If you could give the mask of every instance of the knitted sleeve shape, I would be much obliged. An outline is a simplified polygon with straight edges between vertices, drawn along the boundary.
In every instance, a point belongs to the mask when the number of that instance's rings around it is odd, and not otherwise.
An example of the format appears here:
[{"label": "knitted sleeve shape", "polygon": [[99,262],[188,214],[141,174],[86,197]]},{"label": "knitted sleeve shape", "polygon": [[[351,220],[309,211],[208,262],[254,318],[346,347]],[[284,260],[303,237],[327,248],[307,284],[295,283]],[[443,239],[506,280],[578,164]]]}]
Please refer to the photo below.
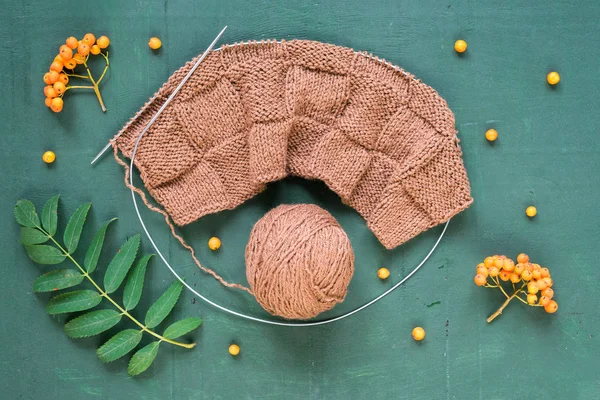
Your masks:
[{"label": "knitted sleeve shape", "polygon": [[[287,42],[265,42],[230,46],[210,53],[140,142],[134,161],[149,192],[165,209],[177,225],[186,225],[207,214],[234,208],[263,190],[267,183],[292,175],[324,181],[343,201],[361,214],[384,247],[391,249],[432,227],[448,220],[471,204],[470,188],[457,140],[452,111],[436,91],[404,72],[347,48],[312,41],[295,40]],[[137,136],[192,66],[193,59],[174,74],[122,130],[116,145],[125,156],[130,157]]]}]

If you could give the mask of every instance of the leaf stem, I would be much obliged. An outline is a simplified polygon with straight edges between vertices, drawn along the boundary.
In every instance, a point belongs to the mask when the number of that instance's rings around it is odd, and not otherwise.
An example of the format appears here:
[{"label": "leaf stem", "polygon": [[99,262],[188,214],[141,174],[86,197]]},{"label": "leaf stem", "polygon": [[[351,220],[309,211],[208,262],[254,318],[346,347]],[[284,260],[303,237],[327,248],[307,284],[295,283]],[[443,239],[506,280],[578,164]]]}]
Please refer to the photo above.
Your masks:
[{"label": "leaf stem", "polygon": [[115,301],[94,281],[83,267],[55,240],[53,236],[48,234],[44,229],[39,226],[35,226],[49,237],[52,242],[76,265],[81,272],[83,276],[87,278],[96,289],[97,289],[101,296],[105,298],[116,307],[121,314],[126,316],[133,322],[141,328],[141,330],[146,332],[162,341],[178,346],[186,348],[192,348],[196,345],[193,343],[187,344],[168,339],[160,335],[149,329],[130,314]]}]

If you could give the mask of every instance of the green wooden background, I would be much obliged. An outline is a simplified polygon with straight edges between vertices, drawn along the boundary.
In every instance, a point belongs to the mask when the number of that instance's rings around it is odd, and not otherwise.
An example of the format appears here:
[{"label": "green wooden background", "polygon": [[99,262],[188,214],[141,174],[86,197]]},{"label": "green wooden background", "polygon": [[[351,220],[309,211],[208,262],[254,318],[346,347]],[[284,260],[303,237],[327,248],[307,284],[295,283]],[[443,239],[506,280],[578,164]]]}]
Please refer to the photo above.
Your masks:
[{"label": "green wooden background", "polygon": [[[600,4],[596,1],[312,1],[300,2],[238,1],[9,1],[3,0],[0,18],[1,133],[0,140],[2,183],[0,202],[2,255],[0,392],[3,398],[36,399],[138,398],[143,399],[519,399],[523,398],[590,399],[600,398],[597,241],[600,237],[598,197],[600,190],[599,167]],[[216,311],[186,292],[173,317],[202,316],[205,324],[188,338],[199,343],[193,351],[162,345],[154,367],[137,379],[126,376],[126,359],[103,366],[93,351],[108,335],[73,342],[61,331],[64,318],[45,315],[44,306],[48,296],[31,293],[35,276],[48,269],[31,263],[17,241],[18,229],[11,215],[16,199],[27,197],[41,207],[46,198],[61,192],[61,211],[65,216],[83,201],[94,202],[84,237],[86,242],[102,221],[118,215],[103,256],[104,263],[126,237],[140,231],[120,167],[109,156],[93,168],[88,161],[174,70],[204,49],[225,23],[230,27],[222,42],[273,38],[318,40],[369,51],[404,67],[438,90],[455,113],[475,204],[451,222],[448,234],[433,257],[416,276],[382,302],[342,322],[318,328],[278,328],[251,323]],[[231,281],[244,282],[243,250],[252,225],[271,207],[283,202],[313,201],[333,212],[352,239],[357,259],[356,272],[346,302],[329,313],[334,316],[371,299],[406,275],[426,253],[440,231],[438,227],[392,252],[383,250],[357,214],[345,206],[322,184],[290,179],[273,185],[263,194],[235,210],[207,217],[182,232],[199,251],[200,258]],[[71,34],[81,37],[87,31],[110,36],[111,69],[102,90],[109,112],[102,114],[92,93],[68,93],[63,113],[54,116],[43,104],[42,77],[58,46]],[[484,320],[502,301],[502,294],[473,286],[474,266],[488,254],[505,253],[514,256],[523,250],[552,270],[560,309],[554,316],[515,302],[490,326]],[[162,220],[146,210],[149,225],[177,269],[203,293],[235,309],[262,316],[266,314],[248,295],[228,290],[197,270],[186,252],[172,239]],[[147,307],[174,279],[156,258],[150,265],[145,301],[139,308]],[[212,235],[221,236],[223,248],[210,255],[204,243]],[[410,331],[416,324],[425,327],[428,336],[422,344],[412,341]],[[154,55],[145,44],[153,34],[162,38],[164,47]],[[563,80],[553,89],[544,82],[547,71],[558,70]],[[58,161],[50,167],[42,163],[41,155],[47,148],[56,151]],[[485,142],[484,131],[494,126],[501,136],[494,146]],[[459,58],[452,48],[457,38],[468,41],[468,52]],[[392,271],[387,282],[378,281],[375,270],[383,265]],[[533,221],[523,216],[526,205],[536,204],[539,214]],[[241,355],[233,359],[226,351],[232,340],[241,345]],[[143,249],[152,250],[144,237]]]}]

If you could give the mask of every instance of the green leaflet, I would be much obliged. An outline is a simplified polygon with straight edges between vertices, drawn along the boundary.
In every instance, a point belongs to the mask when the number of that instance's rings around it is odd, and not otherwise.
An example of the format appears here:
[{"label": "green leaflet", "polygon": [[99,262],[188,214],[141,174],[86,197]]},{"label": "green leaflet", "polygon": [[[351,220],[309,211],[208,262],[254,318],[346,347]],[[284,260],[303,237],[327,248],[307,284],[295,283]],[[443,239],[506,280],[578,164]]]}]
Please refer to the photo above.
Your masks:
[{"label": "green leaflet", "polygon": [[145,319],[145,323],[148,328],[153,328],[160,324],[168,315],[175,305],[181,293],[183,286],[178,280],[172,284],[154,304],[148,309]]},{"label": "green leaflet", "polygon": [[142,336],[142,331],[133,329],[128,329],[120,332],[111,338],[97,350],[97,354],[100,360],[105,363],[113,361],[127,354],[137,346],[141,340]]},{"label": "green leaflet", "polygon": [[60,195],[56,195],[48,200],[43,207],[41,220],[43,228],[47,231],[50,236],[52,236],[56,233],[57,229],[58,207],[58,203]]},{"label": "green leaflet", "polygon": [[103,245],[105,237],[105,234],[109,224],[118,218],[113,218],[106,223],[98,230],[93,239],[91,244],[86,253],[84,260],[84,267],[88,273],[92,273],[96,269],[98,261]]},{"label": "green leaflet", "polygon": [[139,233],[126,241],[111,261],[106,271],[104,278],[104,285],[106,293],[111,293],[117,290],[123,281],[132,265],[136,257],[137,251],[139,247],[141,239]]},{"label": "green leaflet", "polygon": [[98,292],[90,290],[79,290],[77,291],[63,293],[51,298],[46,307],[46,311],[51,315],[71,312],[82,311],[93,308],[101,302],[102,297]]},{"label": "green leaflet", "polygon": [[138,375],[148,369],[154,360],[158,352],[160,341],[154,341],[136,352],[132,357],[129,363],[127,371],[130,376],[134,376]]},{"label": "green leaflet", "polygon": [[125,285],[123,296],[123,303],[126,310],[131,310],[136,307],[140,299],[142,292],[146,268],[148,262],[153,255],[145,255],[138,261],[136,265],[130,273]]},{"label": "green leaflet", "polygon": [[37,263],[41,264],[45,264],[49,265],[58,264],[65,260],[66,256],[58,249],[54,247],[47,245],[24,245],[26,251],[31,260]]},{"label": "green leaflet", "polygon": [[199,318],[191,317],[176,322],[169,326],[164,332],[163,336],[168,339],[175,339],[188,333],[199,327],[203,321]]},{"label": "green leaflet", "polygon": [[20,227],[20,235],[19,240],[21,244],[28,245],[32,245],[44,243],[49,240],[49,237],[39,230],[35,228],[25,227]]},{"label": "green leaflet", "polygon": [[15,206],[14,211],[15,218],[18,224],[22,226],[29,227],[38,227],[40,224],[39,218],[35,210],[35,206],[31,201],[27,200],[18,200]]},{"label": "green leaflet", "polygon": [[34,292],[48,292],[68,288],[77,285],[83,281],[84,277],[80,272],[72,269],[60,269],[58,270],[52,271],[42,275],[37,278],[33,286]]},{"label": "green leaflet", "polygon": [[91,203],[86,203],[78,208],[69,220],[64,232],[63,239],[65,246],[67,250],[70,254],[74,253],[77,248],[82,230],[84,224],[89,210],[91,206]]},{"label": "green leaflet", "polygon": [[121,320],[122,316],[119,312],[109,309],[101,310],[92,311],[69,321],[65,324],[64,328],[67,335],[72,338],[83,338],[93,336],[101,333],[113,327]]}]

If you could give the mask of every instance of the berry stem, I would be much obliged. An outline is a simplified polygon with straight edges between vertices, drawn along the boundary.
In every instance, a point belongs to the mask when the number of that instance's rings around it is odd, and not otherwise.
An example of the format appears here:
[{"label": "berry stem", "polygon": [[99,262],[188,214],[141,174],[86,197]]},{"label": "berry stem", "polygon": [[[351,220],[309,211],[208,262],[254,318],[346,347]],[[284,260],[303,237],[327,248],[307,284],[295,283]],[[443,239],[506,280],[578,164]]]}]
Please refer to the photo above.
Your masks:
[{"label": "berry stem", "polygon": [[93,85],[94,90],[100,104],[101,108],[103,112],[106,112],[107,110],[105,106],[100,92],[98,87],[98,83],[94,80],[90,70],[89,69],[85,60],[83,63],[88,74],[88,76]]},{"label": "berry stem", "polygon": [[65,91],[71,89],[94,89],[94,86],[67,86],[65,90]]},{"label": "berry stem", "polygon": [[[525,285],[522,286],[522,287],[517,290],[515,290],[513,294],[505,300],[505,301],[500,307],[498,310],[488,317],[487,321],[488,323],[492,322],[495,318],[502,314],[502,313],[504,309],[515,297],[522,301],[524,301],[517,295],[523,290],[521,290]],[[500,285],[501,290],[506,294],[506,293],[502,288]]]},{"label": "berry stem", "polygon": [[89,77],[87,76],[82,75],[74,74],[65,73],[67,76],[72,77],[84,79],[89,79]]}]

